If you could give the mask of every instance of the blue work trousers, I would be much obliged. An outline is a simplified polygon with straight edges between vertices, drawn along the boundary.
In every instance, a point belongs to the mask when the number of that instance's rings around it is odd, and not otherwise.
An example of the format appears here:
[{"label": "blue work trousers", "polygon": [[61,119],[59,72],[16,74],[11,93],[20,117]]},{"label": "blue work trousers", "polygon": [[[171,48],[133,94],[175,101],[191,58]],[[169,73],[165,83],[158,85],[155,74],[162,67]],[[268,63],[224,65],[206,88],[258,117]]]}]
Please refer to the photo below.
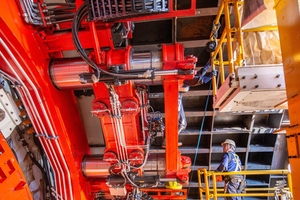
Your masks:
[{"label": "blue work trousers", "polygon": [[[235,194],[239,192],[237,191],[241,183],[240,182],[234,183],[230,181],[229,181],[225,183],[226,191],[225,189],[226,193]],[[235,197],[227,197],[223,200],[242,200],[242,198],[237,196],[233,196]]]}]

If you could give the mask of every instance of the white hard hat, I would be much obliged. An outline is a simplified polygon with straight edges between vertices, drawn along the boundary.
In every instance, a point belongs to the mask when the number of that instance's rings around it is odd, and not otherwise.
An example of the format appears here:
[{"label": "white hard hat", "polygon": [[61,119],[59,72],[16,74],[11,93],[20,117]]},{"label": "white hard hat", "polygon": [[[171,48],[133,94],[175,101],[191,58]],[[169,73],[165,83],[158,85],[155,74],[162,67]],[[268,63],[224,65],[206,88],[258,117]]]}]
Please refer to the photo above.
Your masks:
[{"label": "white hard hat", "polygon": [[225,144],[230,144],[235,147],[236,147],[236,145],[234,141],[230,139],[226,139],[221,145],[223,146]]}]

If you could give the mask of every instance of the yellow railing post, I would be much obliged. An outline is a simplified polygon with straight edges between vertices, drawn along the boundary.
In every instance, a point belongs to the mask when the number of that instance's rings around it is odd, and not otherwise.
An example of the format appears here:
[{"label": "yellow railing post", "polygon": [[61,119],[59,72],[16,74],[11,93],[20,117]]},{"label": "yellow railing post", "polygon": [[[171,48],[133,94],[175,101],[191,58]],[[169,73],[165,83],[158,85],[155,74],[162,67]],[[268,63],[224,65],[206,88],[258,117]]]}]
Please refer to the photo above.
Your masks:
[{"label": "yellow railing post", "polygon": [[213,186],[213,192],[214,200],[217,200],[217,195],[218,197],[217,192],[217,186],[216,175],[213,174],[212,176]]},{"label": "yellow railing post", "polygon": [[201,174],[204,174],[202,173],[201,173],[201,169],[198,169],[197,173],[198,175],[198,179],[199,193],[200,200],[203,200],[202,193],[202,187]]},{"label": "yellow railing post", "polygon": [[225,81],[224,67],[223,56],[223,51],[221,47],[219,50],[219,74],[221,83],[222,85]]},{"label": "yellow railing post", "polygon": [[[219,64],[219,73],[221,84],[225,83],[225,75],[224,64],[228,65],[229,76],[235,79],[235,67],[242,67],[244,63],[243,43],[241,23],[241,19],[239,10],[239,6],[243,4],[243,0],[222,0],[221,4],[218,11],[216,18],[214,22],[214,26],[218,24],[221,17],[224,13],[225,26],[220,38],[218,41],[218,44],[215,51],[211,53],[212,67],[213,71],[215,68],[214,63],[218,54],[219,56],[219,62],[215,62]],[[226,42],[227,46],[228,61],[224,62],[223,59],[223,55],[222,46],[223,42]],[[234,26],[235,27],[231,27],[230,17],[231,13],[230,14],[229,7],[233,4],[233,13],[236,19]],[[233,48],[233,44],[234,38],[232,38],[232,33],[236,34],[237,50],[237,55],[235,59],[234,57]],[[216,77],[213,77],[212,80],[213,92],[213,96],[216,96],[218,87]],[[213,40],[213,34],[211,34],[210,39]]]},{"label": "yellow railing post", "polygon": [[288,180],[289,191],[293,194],[292,180],[292,174],[290,173],[287,174]]},{"label": "yellow railing post", "polygon": [[[292,193],[292,186],[291,173],[287,170],[250,170],[235,172],[218,172],[208,171],[204,168],[200,168],[202,169],[198,169],[198,173],[199,191],[200,199],[202,200],[203,191],[205,192],[206,200],[212,199],[217,200],[219,196],[220,197],[230,197],[234,196],[253,197],[264,197],[275,196],[275,192],[276,188],[247,188],[245,189],[245,193],[231,194],[227,193],[218,193],[218,191],[220,191],[224,192],[224,189],[217,189],[217,185],[216,178],[217,175],[224,175],[222,176],[231,175],[265,175],[277,174],[282,175],[287,175],[287,178],[288,188],[284,188],[287,190]],[[210,176],[213,182],[211,189],[208,182],[208,179]],[[203,177],[205,188],[202,187],[201,176],[202,175],[203,175]],[[269,191],[274,191],[270,194]],[[247,193],[247,191],[251,192],[252,193]],[[212,193],[209,192],[212,191]]]},{"label": "yellow railing post", "polygon": [[235,26],[237,38],[238,44],[238,53],[236,62],[237,66],[243,66],[244,53],[243,52],[243,41],[241,25],[241,19],[239,9],[239,4],[242,2],[240,1],[235,1],[234,4],[234,11],[236,18],[236,22]]}]

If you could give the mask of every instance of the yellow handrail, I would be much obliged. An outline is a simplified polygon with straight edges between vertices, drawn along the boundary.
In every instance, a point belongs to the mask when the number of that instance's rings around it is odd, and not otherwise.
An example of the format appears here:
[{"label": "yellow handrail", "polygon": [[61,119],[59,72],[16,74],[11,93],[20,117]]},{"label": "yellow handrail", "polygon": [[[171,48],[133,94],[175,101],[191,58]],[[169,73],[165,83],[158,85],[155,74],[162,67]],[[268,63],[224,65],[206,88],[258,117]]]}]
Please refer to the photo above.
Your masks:
[{"label": "yellow handrail", "polygon": [[[243,46],[242,35],[240,15],[239,10],[239,6],[243,4],[243,0],[222,0],[221,4],[219,7],[218,13],[214,22],[214,25],[219,24],[220,18],[224,11],[225,26],[220,38],[218,41],[218,44],[215,51],[211,53],[212,66],[212,70],[215,70],[215,63],[218,63],[219,63],[220,67],[220,76],[221,84],[225,83],[225,74],[223,56],[222,46],[224,42],[227,42],[227,46],[228,60],[226,64],[229,68],[229,72],[231,77],[235,77],[235,64],[238,67],[243,65],[244,56],[243,51]],[[234,57],[232,42],[233,40],[232,36],[234,33],[237,37],[238,50],[238,54],[235,59]],[[233,5],[233,10],[236,17],[236,21],[234,27],[231,27],[230,18],[229,6]],[[213,77],[212,79],[213,95],[216,96],[217,94],[217,84],[216,77]],[[212,33],[210,40],[213,40],[214,35]],[[216,60],[218,54],[219,56],[219,61],[215,62]]]},{"label": "yellow handrail", "polygon": [[[242,30],[241,23],[241,17],[239,9],[243,4],[245,0],[222,0],[217,14],[215,19],[213,23],[213,27],[217,26],[220,22],[221,17],[223,14],[225,23],[224,28],[219,39],[215,38],[214,31],[213,30],[209,40],[217,42],[217,46],[214,52],[210,53],[212,70],[216,70],[216,65],[219,66],[219,70],[220,84],[223,84],[228,77],[235,79],[236,77],[236,71],[239,67],[243,67],[245,65],[244,61],[243,32],[267,31],[270,30],[277,30],[277,26],[264,26],[250,29]],[[212,79],[212,84],[213,96],[216,97],[218,92],[217,77],[213,76]],[[222,47],[225,42],[227,45],[227,61],[222,60],[224,59]],[[235,22],[231,23],[232,15],[234,15]],[[229,72],[230,73],[225,75],[225,72]],[[224,69],[225,66],[227,70]]]},{"label": "yellow handrail", "polygon": [[[245,188],[244,193],[234,194],[224,193],[224,189],[218,189],[217,186],[216,176],[237,175],[272,175],[278,174],[281,175],[286,175],[287,177],[287,183],[288,187],[284,189],[292,193],[292,188],[291,173],[287,170],[286,169],[280,170],[248,170],[236,172],[220,172],[208,171],[204,168],[200,168],[199,170],[198,168],[198,178],[199,190],[200,200],[203,200],[203,194],[204,192],[206,198],[204,199],[208,200],[212,198],[216,200],[220,197],[240,196],[257,197],[261,196],[259,197],[275,196],[275,189],[276,188]],[[212,188],[210,188],[208,181],[209,176],[212,180]],[[204,188],[202,185],[202,177],[204,181]],[[265,193],[260,193],[263,191],[268,191]],[[274,191],[274,192],[270,193],[268,192],[270,191]],[[258,193],[253,193],[254,192],[260,192]],[[247,192],[251,192],[252,193],[247,193]]]}]

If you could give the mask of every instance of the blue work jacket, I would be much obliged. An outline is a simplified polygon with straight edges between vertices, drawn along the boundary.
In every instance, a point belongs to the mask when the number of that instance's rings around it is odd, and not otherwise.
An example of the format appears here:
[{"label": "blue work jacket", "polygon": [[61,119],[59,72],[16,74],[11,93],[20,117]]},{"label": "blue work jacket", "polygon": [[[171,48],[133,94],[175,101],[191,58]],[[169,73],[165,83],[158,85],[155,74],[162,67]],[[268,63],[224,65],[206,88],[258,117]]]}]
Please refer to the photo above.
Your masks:
[{"label": "blue work jacket", "polygon": [[234,152],[226,152],[228,153],[224,153],[223,156],[221,163],[218,167],[216,171],[229,171],[227,172],[236,171],[241,171],[241,162],[239,156]]}]

